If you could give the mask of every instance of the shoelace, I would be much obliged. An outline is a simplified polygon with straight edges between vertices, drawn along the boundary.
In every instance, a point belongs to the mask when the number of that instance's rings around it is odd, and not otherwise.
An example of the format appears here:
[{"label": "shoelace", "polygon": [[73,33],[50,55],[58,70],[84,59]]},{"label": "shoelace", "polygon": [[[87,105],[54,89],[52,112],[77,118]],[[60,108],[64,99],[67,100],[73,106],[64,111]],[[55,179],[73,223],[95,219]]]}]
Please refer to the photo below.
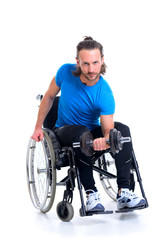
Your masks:
[{"label": "shoelace", "polygon": [[98,192],[94,192],[93,190],[87,190],[86,193],[89,192],[93,192],[88,194],[87,195],[87,201],[92,202],[93,200],[97,200],[100,199],[100,196]]},{"label": "shoelace", "polygon": [[135,194],[131,191],[122,191],[124,197],[128,198],[133,197],[131,198],[137,197],[136,194]]}]

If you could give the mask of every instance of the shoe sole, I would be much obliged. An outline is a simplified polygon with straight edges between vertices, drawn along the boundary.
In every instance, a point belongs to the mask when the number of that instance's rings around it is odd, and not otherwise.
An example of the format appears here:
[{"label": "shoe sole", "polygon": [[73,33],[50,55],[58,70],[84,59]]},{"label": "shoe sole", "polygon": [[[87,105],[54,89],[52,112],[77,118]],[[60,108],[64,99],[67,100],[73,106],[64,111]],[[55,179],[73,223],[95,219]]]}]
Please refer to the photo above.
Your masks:
[{"label": "shoe sole", "polygon": [[99,204],[98,203],[95,207],[89,210],[86,211],[89,212],[104,212],[105,208],[104,209],[103,205]]}]

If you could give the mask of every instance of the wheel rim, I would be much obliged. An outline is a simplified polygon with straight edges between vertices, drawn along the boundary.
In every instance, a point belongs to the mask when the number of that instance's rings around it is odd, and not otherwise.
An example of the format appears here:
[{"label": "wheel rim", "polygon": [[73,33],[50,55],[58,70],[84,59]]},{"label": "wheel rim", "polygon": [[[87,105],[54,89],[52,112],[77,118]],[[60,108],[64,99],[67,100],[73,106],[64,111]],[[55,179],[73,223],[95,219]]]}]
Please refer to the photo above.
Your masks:
[{"label": "wheel rim", "polygon": [[27,154],[27,179],[29,192],[33,205],[38,209],[43,209],[46,203],[46,201],[48,196],[50,179],[49,178],[49,171],[48,154],[46,151],[46,141],[44,137],[44,140],[40,141],[41,142],[36,142],[32,139],[31,138],[28,145]]}]

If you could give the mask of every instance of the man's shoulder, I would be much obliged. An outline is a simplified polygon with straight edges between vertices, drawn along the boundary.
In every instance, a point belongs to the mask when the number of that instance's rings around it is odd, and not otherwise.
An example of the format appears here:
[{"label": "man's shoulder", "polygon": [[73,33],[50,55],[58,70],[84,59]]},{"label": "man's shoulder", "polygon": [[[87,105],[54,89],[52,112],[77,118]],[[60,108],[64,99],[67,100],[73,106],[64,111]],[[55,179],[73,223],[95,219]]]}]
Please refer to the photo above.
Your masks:
[{"label": "man's shoulder", "polygon": [[106,91],[107,90],[112,92],[111,88],[109,84],[105,78],[101,76],[100,79],[101,84],[102,88],[102,89]]},{"label": "man's shoulder", "polygon": [[62,82],[67,81],[67,83],[70,79],[70,81],[72,80],[74,76],[73,77],[72,71],[76,70],[75,69],[76,64],[66,63],[62,65],[58,70],[56,74],[55,80],[56,78],[56,84],[60,87],[61,87]]},{"label": "man's shoulder", "polygon": [[67,71],[71,72],[73,70],[74,71],[76,67],[76,64],[66,63],[62,65],[59,69],[61,71]]}]

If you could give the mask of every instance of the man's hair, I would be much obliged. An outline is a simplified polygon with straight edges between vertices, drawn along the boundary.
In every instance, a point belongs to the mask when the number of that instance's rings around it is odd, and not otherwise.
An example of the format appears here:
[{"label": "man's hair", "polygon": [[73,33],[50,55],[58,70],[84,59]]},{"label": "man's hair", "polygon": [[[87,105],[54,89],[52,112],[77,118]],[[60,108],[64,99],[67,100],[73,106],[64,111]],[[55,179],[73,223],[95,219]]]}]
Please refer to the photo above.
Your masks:
[{"label": "man's hair", "polygon": [[[87,50],[99,49],[101,55],[101,59],[104,55],[103,50],[103,46],[98,42],[92,39],[94,38],[91,37],[85,37],[83,41],[79,42],[77,46],[77,60],[79,57],[79,52],[84,49]],[[73,72],[72,70],[72,74],[77,77],[79,77],[81,74],[81,69],[77,64],[75,72],[74,70]],[[106,66],[107,67],[105,63],[103,63],[101,67],[100,75],[101,74],[105,74],[106,70]]]}]

